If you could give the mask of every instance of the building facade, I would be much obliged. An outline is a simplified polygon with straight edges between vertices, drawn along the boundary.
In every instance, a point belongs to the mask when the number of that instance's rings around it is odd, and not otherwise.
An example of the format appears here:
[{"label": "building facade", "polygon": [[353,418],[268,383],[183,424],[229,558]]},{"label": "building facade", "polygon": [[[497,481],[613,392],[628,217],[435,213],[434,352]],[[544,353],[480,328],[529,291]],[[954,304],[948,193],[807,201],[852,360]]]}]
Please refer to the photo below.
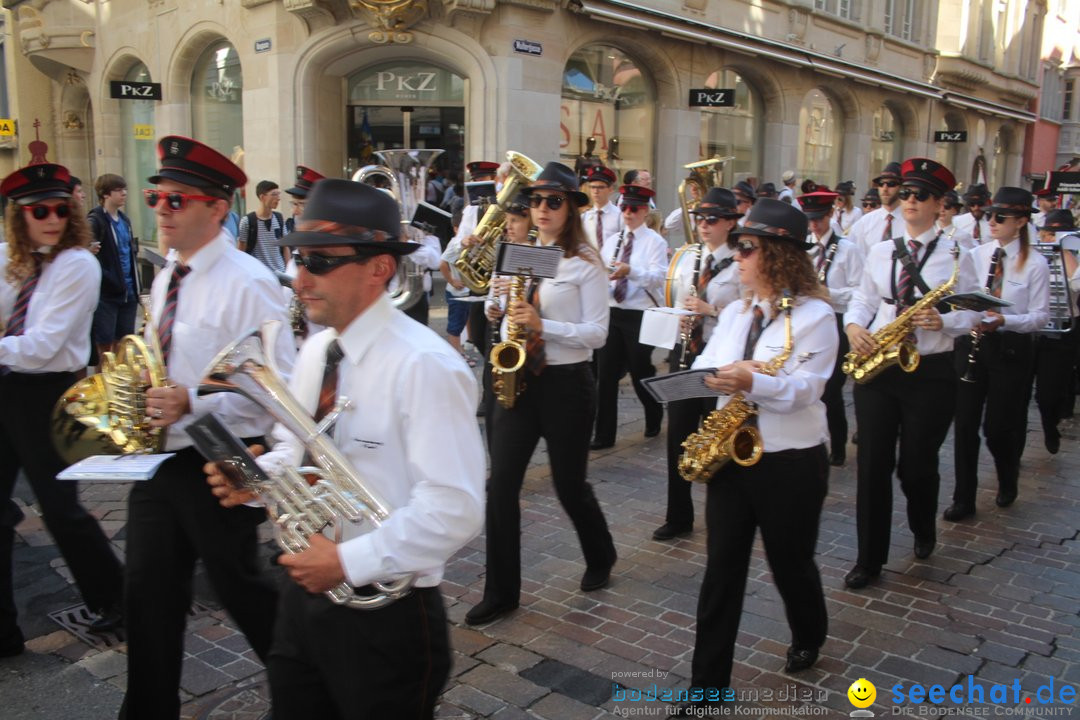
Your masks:
[{"label": "building facade", "polygon": [[[827,185],[852,179],[861,193],[886,162],[914,155],[939,157],[967,184],[982,174],[992,185],[1021,183],[1026,127],[1033,122],[1046,3],[1009,0],[77,0],[5,0],[10,41],[25,58],[36,83],[51,84],[50,155],[84,177],[119,171],[137,190],[156,163],[155,138],[174,133],[192,135],[241,160],[250,178],[289,182],[295,164],[306,164],[330,176],[346,176],[371,161],[372,150],[400,147],[444,148],[438,164],[456,170],[473,159],[495,159],[514,149],[541,163],[558,158],[570,164],[589,151],[617,169],[648,168],[663,206],[673,207],[683,164],[714,156],[731,157],[724,170],[725,182],[749,178],[777,183],[785,169]],[[26,160],[25,133],[0,161]],[[691,107],[691,91],[703,89],[717,107]],[[141,209],[135,214],[140,234],[149,235],[152,217]],[[131,94],[116,96],[124,83],[150,83]],[[159,84],[160,100],[140,94]]]}]

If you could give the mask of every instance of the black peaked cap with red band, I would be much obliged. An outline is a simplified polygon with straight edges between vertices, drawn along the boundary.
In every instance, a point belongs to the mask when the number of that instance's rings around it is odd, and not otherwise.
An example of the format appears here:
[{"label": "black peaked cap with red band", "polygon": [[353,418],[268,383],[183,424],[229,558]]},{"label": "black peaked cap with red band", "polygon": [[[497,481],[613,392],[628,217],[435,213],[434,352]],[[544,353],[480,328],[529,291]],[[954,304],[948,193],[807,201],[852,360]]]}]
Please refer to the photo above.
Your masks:
[{"label": "black peaked cap with red band", "polygon": [[956,183],[953,173],[943,165],[932,159],[916,157],[905,160],[901,165],[902,184],[906,186],[915,186],[927,189],[937,197],[943,197],[946,192],[953,189]]},{"label": "black peaked cap with red band", "polygon": [[303,212],[297,220],[295,231],[279,239],[276,244],[299,247],[350,245],[355,247],[358,253],[406,255],[420,248],[418,243],[399,241],[402,230],[399,206],[392,196],[373,186],[344,179],[328,178],[316,182],[307,198]]},{"label": "black peaked cap with red band", "polygon": [[158,153],[161,166],[157,174],[147,179],[151,184],[159,184],[163,179],[202,188],[218,190],[230,195],[237,189],[246,184],[247,178],[243,170],[221,153],[194,139],[176,135],[163,137],[158,144]]},{"label": "black peaked cap with red band", "polygon": [[65,166],[49,163],[40,163],[21,168],[8,175],[0,184],[0,194],[12,201],[25,205],[52,198],[71,198],[71,174]]},{"label": "black peaked cap with red band", "polygon": [[586,182],[603,182],[609,185],[615,185],[617,178],[615,172],[609,168],[600,165],[590,167],[586,178]]},{"label": "black peaked cap with red band", "polygon": [[819,219],[831,214],[833,212],[836,199],[841,195],[839,193],[827,190],[823,190],[819,189],[811,193],[800,195],[797,199],[803,211],[806,215],[808,219]]},{"label": "black peaked cap with red band", "polygon": [[296,178],[294,187],[285,190],[285,193],[298,198],[306,198],[312,187],[316,182],[326,177],[312,169],[302,165],[297,165],[295,174]]},{"label": "black peaked cap with red band", "polygon": [[624,185],[619,188],[622,195],[620,204],[623,206],[637,206],[648,205],[656,193],[652,189],[636,185]]},{"label": "black peaked cap with red band", "polygon": [[467,163],[466,167],[471,177],[495,175],[499,168],[499,164],[491,161],[475,161]]}]

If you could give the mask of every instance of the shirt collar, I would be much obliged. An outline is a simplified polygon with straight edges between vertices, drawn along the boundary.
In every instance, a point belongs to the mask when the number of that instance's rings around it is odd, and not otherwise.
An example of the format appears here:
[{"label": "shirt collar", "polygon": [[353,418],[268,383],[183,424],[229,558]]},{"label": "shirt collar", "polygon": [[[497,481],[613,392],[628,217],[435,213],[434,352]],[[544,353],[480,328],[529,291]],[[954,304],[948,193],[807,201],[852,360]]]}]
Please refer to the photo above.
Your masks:
[{"label": "shirt collar", "polygon": [[752,298],[748,311],[752,312],[755,306],[762,308],[763,318],[766,323],[770,321],[773,314],[773,308],[772,304],[755,294]]},{"label": "shirt collar", "polygon": [[1016,257],[1019,251],[1019,246],[1020,242],[1018,238],[1014,238],[1003,246],[998,245],[998,247],[1003,247],[1006,257],[1011,258]]},{"label": "shirt collar", "polygon": [[920,243],[921,247],[925,247],[939,234],[939,229],[936,223],[931,228],[916,237],[910,237],[905,228],[905,238],[907,241],[914,240]]},{"label": "shirt collar", "polygon": [[[227,246],[222,241],[220,233],[216,238],[212,240],[205,245],[188,258],[186,264],[192,271],[201,272],[205,272],[211,268],[225,252]],[[181,262],[179,254],[176,255],[176,261]]]},{"label": "shirt collar", "polygon": [[382,335],[383,331],[392,319],[394,309],[387,293],[382,293],[375,302],[350,323],[339,337],[339,341],[345,353],[345,359],[354,365],[358,365],[366,353]]}]

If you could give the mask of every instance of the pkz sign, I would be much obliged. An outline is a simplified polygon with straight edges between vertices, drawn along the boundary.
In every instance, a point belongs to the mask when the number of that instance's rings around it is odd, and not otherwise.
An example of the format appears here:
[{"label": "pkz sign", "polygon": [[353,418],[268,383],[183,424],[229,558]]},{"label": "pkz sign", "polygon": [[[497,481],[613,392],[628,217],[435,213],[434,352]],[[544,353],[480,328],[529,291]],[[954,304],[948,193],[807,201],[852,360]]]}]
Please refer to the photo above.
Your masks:
[{"label": "pkz sign", "polygon": [[707,89],[691,89],[689,96],[689,107],[734,107],[735,103],[735,89]]},{"label": "pkz sign", "polygon": [[934,131],[934,142],[939,143],[958,143],[967,142],[967,131]]},{"label": "pkz sign", "polygon": [[161,84],[130,81],[110,81],[110,97],[114,99],[133,100],[162,100]]}]

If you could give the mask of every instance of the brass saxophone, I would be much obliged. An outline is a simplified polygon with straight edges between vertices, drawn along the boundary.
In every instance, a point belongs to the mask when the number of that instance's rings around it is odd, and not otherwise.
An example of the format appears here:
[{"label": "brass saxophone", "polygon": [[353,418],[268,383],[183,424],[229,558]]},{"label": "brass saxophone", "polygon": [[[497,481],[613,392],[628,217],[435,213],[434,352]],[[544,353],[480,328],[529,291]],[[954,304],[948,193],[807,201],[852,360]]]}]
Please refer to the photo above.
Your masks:
[{"label": "brass saxophone", "polygon": [[503,236],[506,222],[505,209],[521,189],[532,183],[542,170],[541,166],[523,154],[509,150],[507,156],[511,170],[494,202],[490,204],[472,234],[480,238],[480,243],[462,251],[454,264],[466,286],[476,294],[486,294],[494,269],[497,242]]},{"label": "brass saxophone", "polygon": [[893,364],[897,364],[902,371],[909,373],[916,370],[920,362],[919,352],[909,338],[914,332],[913,321],[916,314],[924,309],[932,307],[951,294],[959,275],[959,248],[954,245],[952,252],[954,259],[954,267],[950,278],[944,283],[926,294],[914,304],[872,335],[872,339],[878,349],[867,355],[860,354],[854,351],[847,353],[841,367],[843,373],[852,376],[856,383],[868,382]]},{"label": "brass saxophone", "polygon": [[[698,431],[690,435],[682,444],[684,451],[679,461],[678,468],[683,478],[691,482],[708,482],[730,459],[742,466],[751,466],[759,461],[763,453],[763,444],[759,429],[747,422],[758,413],[755,405],[738,392],[732,395],[728,403],[721,408],[713,411],[706,417]],[[793,336],[791,315],[793,300],[786,291],[780,302],[780,308],[785,314],[785,342],[782,351],[757,371],[770,376],[775,375],[790,357],[793,347]]]},{"label": "brass saxophone", "polygon": [[489,357],[492,367],[492,386],[499,404],[508,409],[513,408],[517,398],[524,389],[524,366],[526,358],[525,331],[513,321],[509,315],[510,309],[515,302],[525,300],[525,277],[521,275],[514,275],[507,301],[507,339],[493,346]]}]

